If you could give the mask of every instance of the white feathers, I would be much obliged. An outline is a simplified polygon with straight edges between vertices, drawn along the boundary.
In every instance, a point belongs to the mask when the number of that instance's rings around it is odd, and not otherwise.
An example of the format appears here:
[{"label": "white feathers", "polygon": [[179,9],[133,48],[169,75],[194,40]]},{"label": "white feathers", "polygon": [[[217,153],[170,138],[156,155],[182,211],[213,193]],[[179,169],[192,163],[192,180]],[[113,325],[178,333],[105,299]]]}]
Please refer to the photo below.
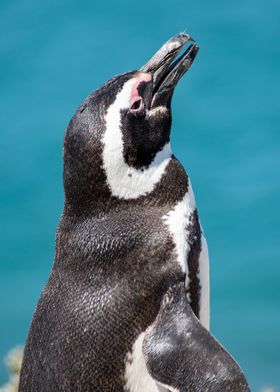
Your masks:
[{"label": "white feathers", "polygon": [[149,111],[148,116],[150,117],[158,113],[166,113],[168,111],[166,107],[164,106],[158,106],[154,108]]},{"label": "white feathers", "polygon": [[126,382],[125,387],[129,392],[158,392],[162,391],[153,378],[149,374],[145,362],[142,350],[142,346],[145,333],[144,332],[139,335],[134,344],[132,348],[132,352],[127,354],[126,358],[125,371],[125,378]]},{"label": "white feathers", "polygon": [[[173,238],[174,243],[178,262],[181,267],[183,272],[188,276],[188,269],[186,261],[189,250],[189,245],[187,240],[188,236],[187,227],[190,221],[191,215],[195,208],[195,201],[190,181],[189,182],[189,188],[183,199],[176,204],[174,208],[166,215],[162,218],[167,226]],[[187,287],[187,281],[186,284]]]},{"label": "white feathers", "polygon": [[160,383],[158,384],[165,388],[168,388],[163,390],[165,391],[168,392],[180,392],[179,390],[175,388],[165,384]]},{"label": "white feathers", "polygon": [[209,263],[208,248],[206,239],[202,231],[201,238],[201,251],[199,259],[199,279],[201,288],[200,299],[200,304],[199,319],[203,326],[209,330],[210,326],[210,302],[209,267]]},{"label": "white feathers", "polygon": [[104,149],[103,150],[103,164],[106,174],[108,184],[113,195],[120,198],[127,199],[134,199],[152,191],[163,175],[172,155],[171,149],[169,143],[164,146],[162,150],[157,153],[153,161],[148,168],[141,170],[136,169],[127,165],[123,157],[123,146],[122,133],[120,127],[120,110],[129,107],[129,103],[133,86],[136,82],[136,78],[132,78],[124,84],[123,88],[117,96],[113,104],[109,107],[105,118],[106,122],[106,129],[103,138]]},{"label": "white feathers", "polygon": [[[183,272],[186,273],[186,280],[185,285],[187,288],[189,284],[187,260],[190,247],[188,240],[189,233],[187,227],[190,222],[191,216],[196,207],[195,200],[190,180],[189,181],[189,188],[183,199],[176,204],[174,208],[166,215],[162,217],[172,236],[175,246],[177,261],[181,267]],[[198,278],[201,289],[200,298],[200,307],[199,318],[202,324],[205,328],[209,329],[210,319],[210,300],[209,277],[209,260],[207,243],[202,231],[201,238],[201,251],[198,262],[199,266]]]}]

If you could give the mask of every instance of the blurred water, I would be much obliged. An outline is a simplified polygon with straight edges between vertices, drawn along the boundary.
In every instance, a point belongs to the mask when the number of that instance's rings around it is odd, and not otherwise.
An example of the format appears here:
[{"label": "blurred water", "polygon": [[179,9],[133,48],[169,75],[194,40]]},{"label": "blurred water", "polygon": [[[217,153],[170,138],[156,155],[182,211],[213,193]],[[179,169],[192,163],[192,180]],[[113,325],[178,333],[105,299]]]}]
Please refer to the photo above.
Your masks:
[{"label": "blurred water", "polygon": [[[212,313],[212,331],[232,353],[246,372],[254,391],[265,385],[280,387],[280,314],[279,310],[280,296],[279,164],[280,158],[279,101],[280,32],[279,27],[280,1],[238,0],[231,2],[216,0],[211,2],[159,1],[137,4],[127,0],[94,2],[21,0],[0,2],[1,62],[0,68],[1,124],[1,241],[0,290],[1,310],[0,359],[13,345],[24,342],[36,302],[52,265],[55,229],[63,206],[62,167],[62,150],[63,132],[73,112],[84,97],[113,75],[141,66],[166,39],[180,31],[186,31],[196,38],[202,49],[191,70],[177,89],[173,104],[173,150],[190,173],[203,224],[208,238],[211,259]],[[5,369],[0,365],[0,383],[6,379]]]}]

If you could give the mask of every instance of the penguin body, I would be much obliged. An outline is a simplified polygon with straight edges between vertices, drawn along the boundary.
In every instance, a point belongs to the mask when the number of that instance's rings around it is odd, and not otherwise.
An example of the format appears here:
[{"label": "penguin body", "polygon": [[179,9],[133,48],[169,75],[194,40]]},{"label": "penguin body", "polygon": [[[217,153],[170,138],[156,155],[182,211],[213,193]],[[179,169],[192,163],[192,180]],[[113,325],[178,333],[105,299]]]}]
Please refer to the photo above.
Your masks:
[{"label": "penguin body", "polygon": [[199,48],[193,43],[178,60],[173,61],[183,46],[192,39],[186,34],[181,34],[170,39],[140,71],[134,71],[115,77],[87,98],[70,121],[64,140],[64,177],[65,205],[56,236],[56,251],[53,269],[39,301],[31,326],[25,350],[20,380],[19,392],[86,392],[99,391],[156,392],[166,390],[148,370],[142,349],[145,332],[155,321],[165,294],[170,287],[183,282],[189,303],[194,313],[208,329],[209,323],[209,286],[207,246],[200,225],[189,178],[181,164],[177,161],[170,149],[171,99],[177,82],[190,66]]}]

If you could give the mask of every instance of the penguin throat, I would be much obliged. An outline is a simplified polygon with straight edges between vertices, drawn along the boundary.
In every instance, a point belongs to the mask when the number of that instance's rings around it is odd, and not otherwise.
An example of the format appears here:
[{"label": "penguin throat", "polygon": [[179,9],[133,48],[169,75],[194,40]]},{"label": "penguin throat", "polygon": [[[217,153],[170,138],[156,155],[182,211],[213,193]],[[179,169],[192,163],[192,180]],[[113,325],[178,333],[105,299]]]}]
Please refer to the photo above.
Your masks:
[{"label": "penguin throat", "polygon": [[117,96],[115,102],[109,107],[105,117],[106,127],[103,137],[103,165],[106,175],[107,183],[111,191],[112,195],[122,199],[135,199],[151,192],[160,181],[165,172],[166,168],[170,161],[172,155],[170,143],[166,143],[161,150],[157,152],[152,162],[147,167],[138,169],[130,166],[125,162],[123,152],[124,148],[121,127],[121,109],[125,107],[129,101],[132,87],[136,80],[131,78],[124,86]]}]

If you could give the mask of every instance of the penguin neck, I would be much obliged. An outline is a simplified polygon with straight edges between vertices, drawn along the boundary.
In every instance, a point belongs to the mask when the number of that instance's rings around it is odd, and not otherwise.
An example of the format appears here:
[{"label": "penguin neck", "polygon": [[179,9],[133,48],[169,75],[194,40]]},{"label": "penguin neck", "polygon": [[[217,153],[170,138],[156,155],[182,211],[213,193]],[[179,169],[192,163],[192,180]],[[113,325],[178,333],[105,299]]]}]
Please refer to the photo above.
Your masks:
[{"label": "penguin neck", "polygon": [[[104,170],[99,170],[94,172],[88,177],[86,182],[80,181],[77,177],[72,183],[68,183],[65,189],[65,200],[64,215],[70,215],[74,217],[85,216],[95,216],[101,214],[108,213],[115,208],[119,209],[132,207],[147,208],[156,206],[161,208],[167,206],[170,208],[183,198],[188,189],[188,176],[180,162],[172,155],[164,159],[166,152],[164,152],[157,158],[160,166],[156,166],[156,158],[153,162],[146,170],[154,170],[154,173],[148,172],[146,173],[152,173],[157,180],[152,183],[150,181],[149,189],[143,185],[142,192],[140,194],[140,188],[130,188],[128,186],[126,193],[122,193],[124,197],[113,195],[111,190],[108,185],[108,181]],[[101,160],[98,156],[96,160],[96,170]],[[143,184],[145,177],[139,177]],[[135,174],[134,180],[137,181],[137,176],[141,174]],[[81,180],[84,177],[80,176]],[[135,193],[138,189],[138,194]]]}]

